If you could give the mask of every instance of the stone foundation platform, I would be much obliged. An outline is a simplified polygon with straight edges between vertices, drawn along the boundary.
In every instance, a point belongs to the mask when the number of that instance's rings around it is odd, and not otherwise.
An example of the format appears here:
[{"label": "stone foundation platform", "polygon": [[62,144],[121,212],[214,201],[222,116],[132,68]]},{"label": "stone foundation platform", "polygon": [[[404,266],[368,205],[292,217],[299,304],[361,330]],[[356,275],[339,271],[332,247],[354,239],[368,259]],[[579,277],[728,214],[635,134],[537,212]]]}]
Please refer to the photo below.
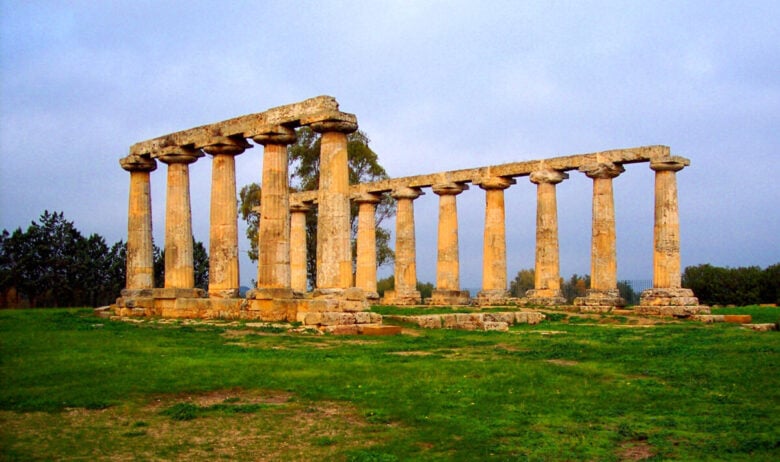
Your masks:
[{"label": "stone foundation platform", "polygon": [[419,305],[423,302],[419,291],[404,291],[404,292],[392,290],[389,290],[384,292],[384,296],[381,300],[381,303],[385,305],[400,306],[408,306]]},{"label": "stone foundation platform", "polygon": [[159,289],[125,290],[110,310],[114,315],[124,317],[158,317],[180,319],[233,319],[256,320],[266,322],[297,322],[307,327],[314,327],[328,333],[343,334],[389,335],[400,333],[400,329],[395,326],[382,326],[382,315],[368,311],[370,307],[367,298],[360,289],[340,289],[318,290],[304,296],[289,289],[256,289],[249,291],[246,298],[209,298],[202,289]]},{"label": "stone foundation platform", "polygon": [[686,318],[691,316],[710,313],[710,309],[708,306],[700,305],[698,300],[690,289],[680,288],[652,288],[642,292],[639,305],[633,308],[637,314],[645,315],[666,316]]},{"label": "stone foundation platform", "polygon": [[566,299],[563,295],[562,291],[553,289],[531,289],[526,292],[525,297],[528,304],[542,306],[560,306],[567,305]]},{"label": "stone foundation platform", "polygon": [[431,297],[427,301],[427,305],[438,306],[466,306],[471,304],[470,292],[466,291],[452,290],[442,290],[436,289],[432,291]]}]

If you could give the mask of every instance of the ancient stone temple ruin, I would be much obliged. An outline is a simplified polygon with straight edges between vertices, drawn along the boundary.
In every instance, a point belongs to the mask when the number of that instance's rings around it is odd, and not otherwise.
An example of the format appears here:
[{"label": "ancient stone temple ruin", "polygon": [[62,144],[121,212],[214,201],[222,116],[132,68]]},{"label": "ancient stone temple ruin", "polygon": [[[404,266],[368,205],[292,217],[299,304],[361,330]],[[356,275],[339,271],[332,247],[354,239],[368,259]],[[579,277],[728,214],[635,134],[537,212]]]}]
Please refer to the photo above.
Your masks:
[{"label": "ancient stone temple ruin", "polygon": [[[127,251],[127,284],[113,310],[123,316],[258,319],[268,321],[295,321],[318,326],[348,326],[356,332],[382,328],[380,315],[367,311],[371,303],[418,305],[424,303],[416,287],[414,201],[428,188],[439,197],[437,283],[428,305],[499,305],[558,306],[566,303],[560,288],[556,185],[568,178],[570,170],[580,172],[593,180],[591,287],[585,296],[575,300],[576,309],[586,312],[606,312],[625,305],[617,286],[615,220],[612,180],[623,172],[625,164],[648,163],[655,176],[655,204],[653,288],[642,293],[636,313],[685,316],[704,311],[691,291],[681,287],[676,173],[690,164],[688,159],[671,155],[668,146],[649,146],[443,172],[351,185],[348,180],[347,135],[357,129],[356,115],[341,112],[334,97],[320,97],[166,135],[134,144],[119,164],[130,173]],[[507,290],[504,191],[525,176],[537,189],[535,287],[520,299],[511,299]],[[238,245],[235,158],[253,145],[248,140],[263,146],[262,193],[258,245],[257,285],[243,297],[239,297]],[[457,197],[471,185],[485,190],[484,248],[482,262],[482,289],[473,300],[459,285]],[[210,260],[208,292],[194,287],[189,166],[207,154],[212,157],[209,252]],[[307,126],[321,134],[320,179],[318,191],[289,193],[287,146],[295,141],[297,127]],[[375,243],[375,210],[384,193],[397,200],[394,288],[378,300]],[[165,221],[165,287],[154,288],[150,178],[159,161],[167,166],[167,187]],[[315,207],[317,212],[316,287],[307,292],[305,215]],[[358,229],[354,275],[350,241],[350,200],[358,205]]]}]

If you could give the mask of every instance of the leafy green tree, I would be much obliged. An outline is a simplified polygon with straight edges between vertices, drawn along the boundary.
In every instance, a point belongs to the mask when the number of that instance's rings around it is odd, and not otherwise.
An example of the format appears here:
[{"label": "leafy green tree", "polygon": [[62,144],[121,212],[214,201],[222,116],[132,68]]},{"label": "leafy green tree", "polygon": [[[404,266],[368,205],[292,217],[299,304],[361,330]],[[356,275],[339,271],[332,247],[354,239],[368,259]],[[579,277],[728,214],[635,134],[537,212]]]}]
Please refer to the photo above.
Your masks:
[{"label": "leafy green tree", "polygon": [[519,271],[515,277],[510,283],[510,294],[514,297],[523,297],[527,291],[534,288],[534,280],[535,272],[533,268],[529,269],[524,269]]},{"label": "leafy green tree", "polygon": [[[197,241],[193,235],[193,263],[195,287],[208,290],[209,268],[209,257],[205,247],[201,241]],[[165,250],[160,248],[153,244],[153,265],[154,281],[155,287],[164,287],[165,283]]]},{"label": "leafy green tree", "polygon": [[[319,189],[320,136],[308,127],[298,128],[296,142],[288,147],[288,156],[291,191],[305,191]],[[376,181],[388,178],[386,171],[379,163],[377,154],[369,147],[370,140],[361,130],[348,135],[347,142],[350,184]],[[247,223],[247,237],[250,242],[249,258],[257,262],[257,250],[261,185],[253,183],[240,188],[239,214]],[[395,214],[395,201],[385,194],[377,207],[376,217],[377,267],[392,262],[394,254],[389,245],[391,232],[381,226],[382,222]],[[307,213],[306,221],[307,233],[307,274],[309,285],[313,287],[316,279],[316,210]],[[353,264],[355,239],[357,232],[357,219],[358,205],[351,204],[351,233],[353,249]]]}]

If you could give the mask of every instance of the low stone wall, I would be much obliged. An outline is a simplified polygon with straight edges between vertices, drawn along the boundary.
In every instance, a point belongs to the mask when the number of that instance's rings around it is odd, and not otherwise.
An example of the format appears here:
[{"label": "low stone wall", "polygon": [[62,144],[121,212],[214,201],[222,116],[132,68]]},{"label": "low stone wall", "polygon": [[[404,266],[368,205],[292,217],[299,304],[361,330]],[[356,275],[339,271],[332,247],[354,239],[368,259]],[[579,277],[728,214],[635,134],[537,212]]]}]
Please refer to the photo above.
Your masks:
[{"label": "low stone wall", "polygon": [[547,317],[543,313],[532,311],[518,311],[513,312],[473,313],[461,313],[411,316],[385,315],[385,318],[415,324],[420,327],[435,329],[441,328],[450,329],[491,331],[507,331],[510,325],[519,324],[537,324]]}]

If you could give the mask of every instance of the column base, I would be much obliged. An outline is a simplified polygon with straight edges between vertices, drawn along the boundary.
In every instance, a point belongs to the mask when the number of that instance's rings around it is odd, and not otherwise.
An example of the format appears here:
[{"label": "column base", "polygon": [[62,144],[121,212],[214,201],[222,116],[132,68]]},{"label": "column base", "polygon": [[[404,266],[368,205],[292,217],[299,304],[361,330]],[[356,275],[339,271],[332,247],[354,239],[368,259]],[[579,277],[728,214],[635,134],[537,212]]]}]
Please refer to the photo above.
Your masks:
[{"label": "column base", "polygon": [[230,288],[228,289],[217,289],[208,291],[208,297],[211,298],[220,299],[239,298],[239,288]]},{"label": "column base", "polygon": [[531,289],[526,292],[526,300],[529,305],[551,306],[566,305],[567,301],[560,289]]},{"label": "column base", "polygon": [[710,314],[710,309],[708,306],[700,305],[692,290],[684,288],[652,288],[642,292],[639,305],[634,308],[634,311],[639,314],[664,316],[683,317],[687,317],[699,314]]},{"label": "column base", "polygon": [[290,288],[256,288],[248,291],[246,295],[247,299],[261,300],[284,299],[294,299],[294,291]]},{"label": "column base", "polygon": [[578,307],[579,312],[605,313],[611,311],[615,308],[625,307],[626,301],[620,295],[618,289],[587,289],[585,297],[578,297],[574,299],[574,305]]},{"label": "column base", "polygon": [[389,290],[385,292],[384,296],[381,300],[382,304],[398,306],[418,305],[422,305],[421,294],[418,290],[402,291]]},{"label": "column base", "polygon": [[467,291],[440,289],[434,289],[431,296],[427,301],[428,305],[440,306],[461,305],[469,305],[471,302],[470,293]]},{"label": "column base", "polygon": [[500,289],[493,289],[489,290],[482,290],[477,295],[476,301],[478,306],[495,306],[506,305],[511,296],[509,291]]}]

